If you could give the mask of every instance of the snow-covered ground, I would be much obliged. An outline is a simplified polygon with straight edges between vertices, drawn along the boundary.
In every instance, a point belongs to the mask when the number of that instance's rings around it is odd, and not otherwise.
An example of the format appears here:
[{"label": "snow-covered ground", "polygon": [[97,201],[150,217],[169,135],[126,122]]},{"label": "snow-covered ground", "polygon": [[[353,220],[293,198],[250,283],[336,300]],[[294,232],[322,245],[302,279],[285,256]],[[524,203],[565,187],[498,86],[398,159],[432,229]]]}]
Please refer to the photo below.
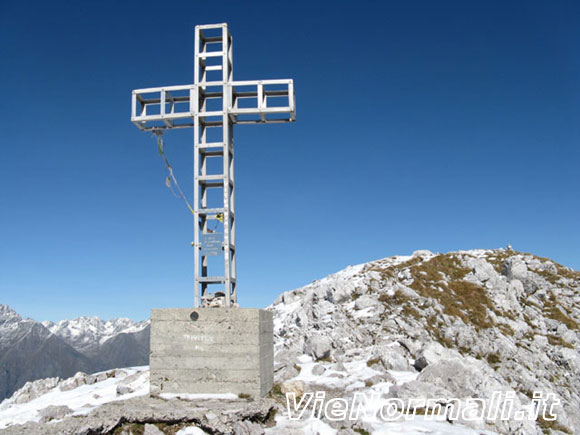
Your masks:
[{"label": "snow-covered ground", "polygon": [[[40,411],[50,406],[66,406],[73,411],[72,415],[81,415],[86,414],[106,403],[128,399],[149,394],[149,366],[142,367],[135,367],[106,372],[114,375],[110,377],[103,376],[104,380],[95,383],[91,385],[82,385],[66,391],[62,391],[62,383],[36,398],[24,403],[14,403],[13,399],[8,399],[0,403],[0,430],[10,425],[21,424],[31,421],[37,422],[41,420]],[[128,392],[124,394],[119,394],[116,389],[125,379],[131,382],[124,382]]]},{"label": "snow-covered ground", "polygon": [[[72,410],[71,415],[85,415],[104,404],[115,401],[120,401],[149,394],[149,375],[148,366],[143,366],[111,371],[93,375],[103,379],[90,385],[81,385],[68,390],[65,385],[71,385],[73,378],[63,381],[34,399],[24,403],[15,403],[18,394],[0,404],[0,429],[13,425],[21,424],[31,421],[38,422],[42,419],[41,411],[50,406],[66,406]],[[381,373],[367,366],[364,360],[344,363],[344,370],[335,370],[332,363],[315,363],[310,356],[305,355],[299,358],[300,373],[291,381],[298,381],[308,386],[308,391],[316,391],[317,387],[345,391],[345,397],[357,391],[369,394],[375,393],[382,398],[393,384],[392,382],[380,382],[368,387],[364,386],[366,381]],[[416,416],[411,420],[388,422],[362,418],[358,423],[369,432],[375,434],[424,434],[451,435],[492,433],[473,430],[461,425],[429,420],[422,416]],[[277,413],[275,427],[265,428],[266,435],[286,434],[290,433],[332,435],[338,431],[320,419],[306,416],[298,420],[290,419],[287,411]],[[209,399],[236,400],[238,396],[231,394],[214,395],[184,394],[182,395],[164,395],[163,399],[200,400]],[[417,376],[410,372],[388,371],[396,384],[412,381]],[[361,415],[375,415],[383,399],[369,400]],[[176,432],[180,435],[202,435],[204,431],[196,427],[188,427]],[[326,365],[324,374],[316,375],[311,372],[316,364]]]},{"label": "snow-covered ground", "polygon": [[[368,425],[366,430],[374,435],[477,435],[494,434],[491,432],[471,429],[461,425],[451,425],[447,423],[434,421],[425,420],[424,417],[418,416],[414,420],[391,423],[382,422],[373,426]],[[266,435],[289,434],[288,433],[310,435],[336,435],[339,431],[333,428],[319,419],[314,418],[306,420],[292,421],[284,416],[276,416],[276,426],[265,430]]]},{"label": "snow-covered ground", "polygon": [[[370,433],[377,434],[457,435],[464,434],[468,435],[493,434],[493,432],[474,430],[459,424],[452,425],[445,421],[439,421],[420,415],[413,416],[411,420],[403,418],[394,422],[381,421],[371,417],[378,415],[378,410],[387,403],[384,398],[392,385],[405,383],[416,379],[418,373],[391,370],[387,371],[394,382],[379,382],[371,386],[367,387],[365,382],[383,373],[368,367],[366,360],[348,362],[343,364],[344,370],[333,369],[334,364],[315,362],[309,355],[304,355],[298,358],[300,373],[288,382],[300,382],[308,386],[307,391],[316,391],[318,386],[321,390],[327,389],[344,391],[346,397],[356,391],[365,394],[368,398],[377,397],[376,400],[367,400],[361,410],[359,423]],[[296,420],[290,418],[288,410],[276,416],[276,426],[266,429],[266,434],[271,435],[282,433],[295,433],[317,435],[335,435],[338,431],[317,417],[303,418]],[[317,364],[325,367],[324,374],[320,375],[313,374],[313,369]]]}]

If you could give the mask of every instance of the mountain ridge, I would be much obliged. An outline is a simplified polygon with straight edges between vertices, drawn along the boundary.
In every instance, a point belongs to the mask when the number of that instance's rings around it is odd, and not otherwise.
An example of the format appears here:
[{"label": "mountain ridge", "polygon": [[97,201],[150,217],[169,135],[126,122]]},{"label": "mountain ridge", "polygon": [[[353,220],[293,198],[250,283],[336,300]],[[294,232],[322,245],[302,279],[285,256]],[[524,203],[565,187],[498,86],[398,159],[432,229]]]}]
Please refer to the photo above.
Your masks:
[{"label": "mountain ridge", "polygon": [[[328,361],[338,364],[361,358],[387,374],[389,370],[417,371],[417,379],[402,389],[394,388],[385,393],[409,399],[411,389],[419,389],[426,394],[435,394],[435,386],[444,387],[452,394],[462,397],[489,397],[494,388],[513,392],[523,407],[530,403],[533,391],[538,390],[555,394],[562,404],[558,422],[569,431],[580,427],[580,420],[574,409],[580,409],[580,332],[580,272],[541,257],[508,249],[459,251],[441,254],[417,250],[413,255],[390,257],[351,267],[301,288],[281,294],[271,306],[275,320],[274,329],[276,352],[275,379],[280,382],[301,376],[293,362],[304,353],[321,362]],[[473,427],[507,433],[519,430],[517,422],[496,422],[492,424],[481,422]],[[535,433],[535,427],[528,422],[525,433]],[[446,378],[459,377],[461,382],[454,384]]]},{"label": "mountain ridge", "polygon": [[123,366],[140,366],[148,363],[148,321],[136,322],[126,318],[104,321],[95,317],[85,317],[57,322],[38,322],[32,319],[24,318],[6,304],[0,304],[0,401],[8,397],[27,382],[38,379],[54,377],[67,378],[78,372],[95,372]]},{"label": "mountain ridge", "polygon": [[77,318],[61,320],[57,322],[46,321],[40,322],[54,334],[62,338],[78,350],[86,351],[90,351],[92,347],[101,345],[110,338],[122,333],[135,333],[141,331],[147,327],[150,321],[146,320],[137,322],[127,318],[121,318],[104,320],[96,316],[82,316]]}]

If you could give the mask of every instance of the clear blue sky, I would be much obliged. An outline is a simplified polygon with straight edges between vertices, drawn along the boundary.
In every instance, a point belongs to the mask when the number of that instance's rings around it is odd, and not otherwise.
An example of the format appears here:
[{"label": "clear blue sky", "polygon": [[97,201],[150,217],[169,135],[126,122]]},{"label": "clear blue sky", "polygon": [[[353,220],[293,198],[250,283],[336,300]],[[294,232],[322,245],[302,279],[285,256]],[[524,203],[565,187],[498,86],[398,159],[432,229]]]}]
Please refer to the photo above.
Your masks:
[{"label": "clear blue sky", "polygon": [[[0,301],[37,320],[86,316],[147,318],[151,307],[190,306],[193,302],[192,219],[185,206],[164,187],[165,172],[153,139],[130,123],[130,93],[133,88],[192,83],[194,25],[228,21],[234,40],[235,79],[294,78],[297,96],[298,120],[295,124],[237,127],[236,142],[239,295],[242,306],[266,306],[281,292],[299,287],[350,265],[421,249],[436,251],[513,246],[580,269],[580,7],[577,2],[433,1],[291,1],[101,1],[97,2],[4,0],[0,5]],[[192,131],[167,133],[168,155],[184,188],[191,197]]]}]

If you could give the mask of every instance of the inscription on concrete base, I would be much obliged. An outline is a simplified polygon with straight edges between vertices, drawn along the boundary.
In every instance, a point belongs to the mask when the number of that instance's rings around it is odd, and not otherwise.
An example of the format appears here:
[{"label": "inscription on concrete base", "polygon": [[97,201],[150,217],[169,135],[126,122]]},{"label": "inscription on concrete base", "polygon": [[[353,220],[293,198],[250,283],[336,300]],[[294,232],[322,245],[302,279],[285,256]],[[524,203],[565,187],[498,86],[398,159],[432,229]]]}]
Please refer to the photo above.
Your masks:
[{"label": "inscription on concrete base", "polygon": [[179,308],[175,309],[152,309],[151,321],[150,362],[150,394],[170,393],[207,394],[219,394],[223,393],[246,394],[256,397],[263,397],[271,390],[273,381],[273,326],[272,313],[266,310],[242,308]]}]

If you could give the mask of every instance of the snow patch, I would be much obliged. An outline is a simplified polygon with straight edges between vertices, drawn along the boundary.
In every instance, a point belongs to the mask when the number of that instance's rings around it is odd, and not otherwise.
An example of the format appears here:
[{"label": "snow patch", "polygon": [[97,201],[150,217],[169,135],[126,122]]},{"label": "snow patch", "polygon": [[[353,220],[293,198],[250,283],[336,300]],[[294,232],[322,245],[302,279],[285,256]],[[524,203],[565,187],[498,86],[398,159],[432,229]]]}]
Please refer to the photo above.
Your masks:
[{"label": "snow patch", "polygon": [[201,429],[197,427],[191,426],[192,427],[187,427],[180,430],[175,434],[177,435],[206,435],[206,432]]},{"label": "snow patch", "polygon": [[49,406],[67,406],[73,411],[73,415],[85,415],[106,403],[123,400],[145,395],[149,393],[149,366],[144,366],[121,369],[129,375],[140,374],[130,385],[132,392],[125,394],[117,394],[117,386],[125,377],[110,377],[105,380],[89,385],[83,385],[67,391],[62,391],[58,385],[51,389],[46,393],[26,403],[16,404],[7,400],[0,404],[0,429],[13,425],[29,422],[39,422],[41,418],[39,411]]}]

